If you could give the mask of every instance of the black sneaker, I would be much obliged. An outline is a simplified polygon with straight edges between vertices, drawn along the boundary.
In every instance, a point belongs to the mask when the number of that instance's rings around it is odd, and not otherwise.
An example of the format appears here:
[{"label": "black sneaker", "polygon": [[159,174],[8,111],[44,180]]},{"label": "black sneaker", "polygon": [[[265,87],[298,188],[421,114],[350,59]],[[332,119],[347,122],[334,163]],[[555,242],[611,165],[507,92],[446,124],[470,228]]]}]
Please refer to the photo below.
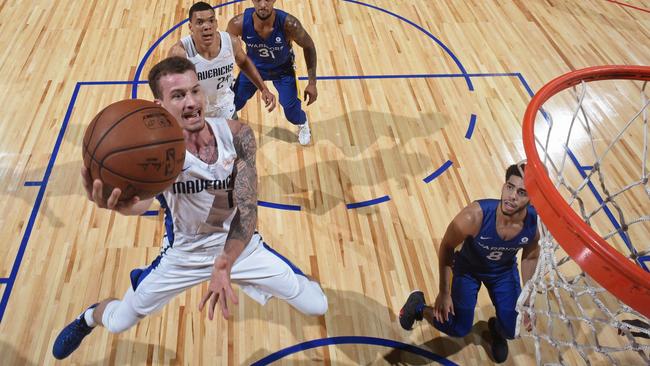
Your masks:
[{"label": "black sneaker", "polygon": [[419,321],[423,320],[423,310],[425,305],[425,301],[423,291],[416,290],[411,292],[404,305],[401,309],[399,314],[399,318],[400,324],[404,330],[411,330],[415,321],[417,320]]},{"label": "black sneaker", "polygon": [[502,363],[506,361],[508,356],[508,348],[507,341],[497,330],[496,317],[491,317],[488,321],[488,327],[492,337],[492,341],[491,348],[493,358],[496,363]]}]

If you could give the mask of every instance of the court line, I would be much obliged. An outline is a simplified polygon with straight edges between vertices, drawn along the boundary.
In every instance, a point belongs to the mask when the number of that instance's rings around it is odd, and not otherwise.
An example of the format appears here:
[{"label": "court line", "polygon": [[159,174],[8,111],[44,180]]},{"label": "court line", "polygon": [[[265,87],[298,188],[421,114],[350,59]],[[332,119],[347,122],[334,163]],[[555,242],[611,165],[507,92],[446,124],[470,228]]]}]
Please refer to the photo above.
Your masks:
[{"label": "court line", "polygon": [[273,353],[251,364],[251,366],[262,366],[270,364],[283,358],[296,353],[315,348],[332,345],[355,344],[376,345],[400,350],[418,355],[446,366],[458,366],[457,364],[445,358],[425,349],[412,345],[393,340],[381,338],[364,336],[340,336],[317,339],[304,342],[286,348]]},{"label": "court line", "polygon": [[633,9],[645,12],[650,13],[650,9],[647,9],[635,6],[625,3],[619,1],[611,0],[605,0],[607,1],[624,7],[628,7]]},{"label": "court line", "polygon": [[[437,43],[452,59],[460,70],[463,75],[467,75],[467,72],[462,64],[455,54],[441,41],[421,26],[410,20],[404,17],[385,9],[372,5],[368,4],[355,0],[343,0],[346,2],[353,3],[364,6],[383,12],[399,19],[411,25],[422,32]],[[470,91],[474,90],[471,80],[468,76],[464,77]]]},{"label": "court line", "polygon": [[353,209],[365,207],[370,206],[389,201],[390,197],[387,195],[381,197],[369,200],[346,204],[347,209]]},{"label": "court line", "polygon": [[477,117],[476,114],[471,114],[470,120],[467,131],[465,135],[465,138],[469,140],[470,140],[473,134],[476,122]]},{"label": "court line", "polygon": [[447,160],[444,164],[428,176],[423,179],[424,183],[429,183],[435,179],[443,173],[450,167],[451,167],[453,163],[451,160]]},{"label": "court line", "polygon": [[40,186],[44,183],[41,181],[25,181],[24,184],[24,186]]},{"label": "court line", "polygon": [[[491,77],[511,77],[516,76],[518,77],[522,74],[509,72],[507,73],[470,73],[466,74],[452,73],[432,73],[410,74],[383,74],[361,75],[325,75],[317,76],[317,80],[351,80],[374,79],[408,79],[431,78],[461,78],[468,77],[472,78]],[[135,81],[127,80],[116,80],[112,81],[82,81],[78,83],[81,85],[135,85],[148,84],[148,80],[139,80]],[[302,81],[308,80],[308,76],[299,76],[298,79]]]},{"label": "court line", "polygon": [[516,77],[517,76],[519,80],[522,84],[531,98],[533,97],[535,93],[533,91],[524,77],[521,73],[517,73]]},{"label": "court line", "polygon": [[147,210],[146,212],[140,215],[141,216],[157,216],[159,215],[159,211],[157,210]]},{"label": "court line", "polygon": [[9,279],[10,278],[0,278],[0,284],[4,284],[8,283]]},{"label": "court line", "polygon": [[134,81],[128,80],[130,81],[82,81],[78,83],[81,85],[121,85],[144,84],[148,84],[148,80],[142,80]]},{"label": "court line", "polygon": [[64,134],[67,128],[70,117],[72,113],[73,107],[78,96],[80,88],[80,84],[76,83],[71,99],[69,104],[60,130],[56,140],[47,166],[34,204],[29,218],[11,270],[10,275],[6,282],[7,286],[0,301],[0,322],[1,324],[8,302],[9,298],[16,280],[21,263],[37,216],[40,208],[47,185],[62,142]]},{"label": "court line", "polygon": [[[458,78],[491,77],[510,77],[519,75],[519,73],[476,73],[470,74],[448,73],[425,73],[423,74],[385,74],[363,75],[344,75],[322,76],[317,76],[316,80],[351,80],[374,79],[409,79],[432,78]],[[302,81],[308,80],[308,76],[301,76],[297,78]]]},{"label": "court line", "polygon": [[293,211],[301,211],[301,206],[297,205],[281,204],[277,203],[258,200],[258,206],[270,208],[286,210]]}]

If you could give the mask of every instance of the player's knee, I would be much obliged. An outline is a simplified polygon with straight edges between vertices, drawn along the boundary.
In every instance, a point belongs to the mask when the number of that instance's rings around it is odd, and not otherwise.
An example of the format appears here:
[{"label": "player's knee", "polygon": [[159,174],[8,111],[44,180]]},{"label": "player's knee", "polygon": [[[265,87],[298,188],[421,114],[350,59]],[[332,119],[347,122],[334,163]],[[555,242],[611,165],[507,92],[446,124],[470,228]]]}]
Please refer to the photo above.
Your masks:
[{"label": "player's knee", "polygon": [[457,326],[450,329],[440,330],[444,333],[452,337],[462,338],[469,334],[471,330],[471,326],[469,327],[461,326]]},{"label": "player's knee", "polygon": [[247,99],[235,96],[234,101],[236,111],[238,111],[242,109],[245,105],[247,103]]},{"label": "player's knee", "polygon": [[445,334],[452,337],[457,337],[461,338],[469,334],[472,328],[472,319],[470,316],[469,321],[465,321],[463,317],[458,318],[458,310],[457,315],[445,322],[441,323],[436,320],[434,320],[433,324],[436,329]]},{"label": "player's knee", "polygon": [[111,333],[120,333],[126,331],[136,324],[142,318],[133,311],[129,311],[129,309],[125,309],[125,306],[120,306],[124,302],[116,300],[107,304],[102,317],[103,326]]},{"label": "player's knee", "polygon": [[313,316],[319,316],[323,315],[327,312],[328,308],[328,302],[327,297],[323,294],[322,293],[322,297],[318,299],[314,299],[313,305],[310,307],[306,313],[306,315]]},{"label": "player's knee", "polygon": [[121,333],[131,328],[134,324],[116,324],[116,322],[110,322],[107,324],[105,324],[105,327],[109,332],[114,334]]},{"label": "player's knee", "polygon": [[468,326],[462,326],[456,328],[453,336],[462,338],[469,334],[472,328],[471,326],[467,327]]},{"label": "player's knee", "polygon": [[302,276],[297,276],[300,289],[298,295],[288,300],[290,304],[302,313],[309,316],[320,316],[325,314],[328,309],[328,301],[326,296],[319,284]]}]

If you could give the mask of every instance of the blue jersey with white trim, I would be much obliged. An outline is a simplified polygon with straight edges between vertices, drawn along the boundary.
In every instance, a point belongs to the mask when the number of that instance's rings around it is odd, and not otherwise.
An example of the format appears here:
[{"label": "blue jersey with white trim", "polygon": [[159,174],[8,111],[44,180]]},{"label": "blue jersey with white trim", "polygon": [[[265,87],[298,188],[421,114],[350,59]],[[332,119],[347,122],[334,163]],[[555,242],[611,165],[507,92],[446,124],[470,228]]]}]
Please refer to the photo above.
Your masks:
[{"label": "blue jersey with white trim", "polygon": [[274,9],[275,13],[275,18],[273,26],[273,31],[265,40],[255,31],[253,22],[254,8],[249,8],[244,10],[242,32],[242,39],[246,45],[248,55],[263,76],[269,72],[275,72],[293,67],[293,51],[284,31],[284,26],[286,18],[288,14],[282,10]]},{"label": "blue jersey with white trim", "polygon": [[476,237],[468,237],[464,242],[462,248],[455,256],[455,264],[471,272],[492,273],[510,270],[516,263],[516,255],[519,250],[532,242],[537,233],[537,214],[534,208],[529,205],[522,229],[516,236],[509,240],[503,240],[497,232],[496,223],[496,216],[501,201],[497,199],[477,200],[483,212],[483,217],[480,231]]}]

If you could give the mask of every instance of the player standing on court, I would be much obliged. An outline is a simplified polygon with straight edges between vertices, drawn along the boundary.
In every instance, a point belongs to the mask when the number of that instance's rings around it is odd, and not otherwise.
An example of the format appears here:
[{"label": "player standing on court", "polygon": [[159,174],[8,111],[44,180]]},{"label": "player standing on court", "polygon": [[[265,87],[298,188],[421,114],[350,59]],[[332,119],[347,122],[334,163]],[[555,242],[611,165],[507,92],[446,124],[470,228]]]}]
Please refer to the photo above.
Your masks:
[{"label": "player standing on court", "polygon": [[[488,324],[493,340],[491,347],[494,360],[499,363],[504,362],[508,354],[507,339],[514,339],[517,315],[515,308],[521,289],[519,273],[517,268],[516,253],[523,248],[522,259],[522,276],[525,284],[535,272],[539,253],[537,221],[537,214],[530,202],[523,183],[525,162],[508,167],[500,199],[484,199],[473,202],[460,211],[449,225],[441,242],[438,254],[439,262],[439,292],[433,306],[426,305],[422,291],[414,291],[409,296],[399,315],[400,325],[407,330],[411,330],[415,320],[427,319],[436,329],[453,337],[464,337],[472,328],[478,292],[482,282],[486,287],[496,311],[496,316],[489,319]],[[529,328],[530,320],[526,315],[524,324]],[[457,252],[453,250],[462,242],[462,249]]]},{"label": "player standing on court", "polygon": [[[298,126],[298,138],[301,145],[308,145],[311,140],[311,133],[306,114],[301,107],[301,103],[297,93],[297,83],[294,66],[294,55],[291,42],[296,42],[303,50],[308,72],[308,84],[304,91],[304,97],[308,105],[312,104],[317,98],[316,77],[317,57],[315,47],[312,39],[295,17],[281,10],[272,8],[275,0],[252,0],[254,8],[247,8],[244,12],[231,19],[226,30],[231,34],[240,37],[246,43],[247,53],[257,67],[264,80],[272,80],[278,92],[280,101],[287,119],[291,123]],[[244,75],[240,73],[235,84],[235,101],[236,109],[240,110],[252,96],[255,91],[255,85]]]},{"label": "player standing on court", "polygon": [[275,97],[265,85],[256,67],[243,51],[238,40],[226,32],[217,31],[217,22],[214,9],[206,2],[197,2],[189,8],[189,27],[191,35],[184,37],[169,50],[168,55],[173,56],[187,57],[195,65],[200,84],[204,89],[207,98],[206,115],[210,117],[236,118],[236,112],[234,102],[234,93],[232,89],[234,81],[234,62],[253,83],[256,89],[260,90],[266,107],[271,111],[275,108],[276,102]]},{"label": "player standing on court", "polygon": [[[148,78],[155,100],[175,117],[183,129],[187,151],[184,168],[172,186],[156,197],[164,210],[166,232],[161,253],[148,267],[133,270],[130,274],[131,285],[121,301],[111,297],[89,307],[59,333],[53,347],[53,355],[60,360],[69,356],[98,324],[113,333],[126,331],[144,317],[159,310],[175,296],[189,288],[209,280],[209,286],[199,305],[201,311],[208,302],[209,318],[213,318],[215,307],[218,301],[223,315],[226,319],[230,313],[227,300],[238,303],[230,282],[238,283],[244,293],[263,305],[273,296],[284,300],[303,313],[310,315],[323,315],[328,309],[327,299],[318,283],[311,281],[296,267],[264,243],[260,235],[255,232],[257,221],[257,196],[256,145],[253,133],[249,126],[238,121],[221,118],[205,118],[203,113],[205,97],[193,64],[184,57],[171,57],[160,62],[151,69]],[[88,171],[84,169],[82,173],[85,188],[89,198],[99,207],[116,211],[124,215],[140,215],[148,209],[153,199],[140,201],[136,196],[129,202],[118,201],[121,191],[115,188],[108,199],[102,197],[102,182],[98,179],[91,183]]]}]

